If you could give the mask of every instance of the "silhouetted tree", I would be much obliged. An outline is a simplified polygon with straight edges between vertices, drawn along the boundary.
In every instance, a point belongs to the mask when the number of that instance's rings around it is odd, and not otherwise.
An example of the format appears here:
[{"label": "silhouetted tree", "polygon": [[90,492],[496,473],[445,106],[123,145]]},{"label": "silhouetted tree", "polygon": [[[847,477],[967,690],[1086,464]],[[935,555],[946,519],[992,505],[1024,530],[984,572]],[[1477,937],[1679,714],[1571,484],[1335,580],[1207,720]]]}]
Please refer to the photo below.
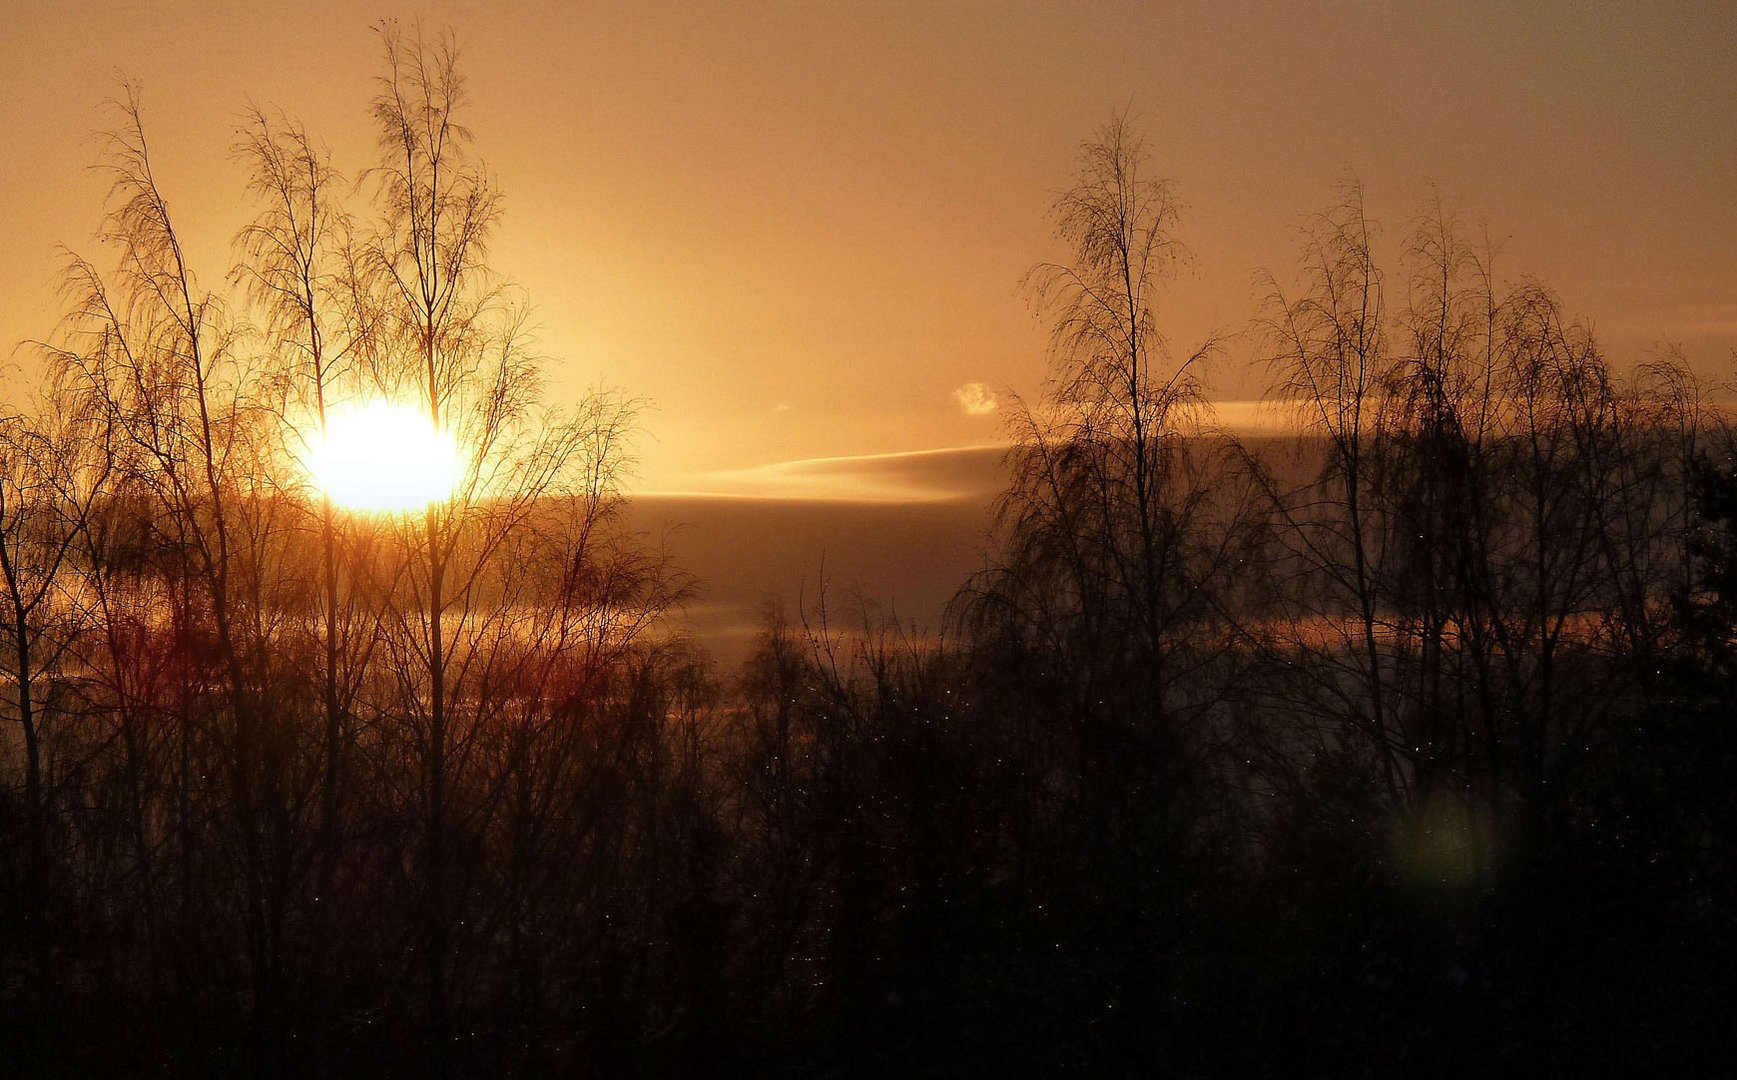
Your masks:
[{"label": "silhouetted tree", "polygon": [[1070,263],[1038,266],[1027,279],[1041,310],[1052,316],[1052,377],[1043,403],[1014,413],[1010,487],[998,507],[999,561],[972,584],[961,609],[975,645],[994,656],[1008,710],[1021,713],[1045,772],[1031,776],[1030,798],[1059,797],[1063,802],[1045,828],[1064,920],[1110,987],[1101,1005],[1120,1033],[1122,1069],[1155,1069],[1165,1049],[1156,1041],[1195,864],[1208,823],[1215,674],[1232,640],[1221,615],[1247,540],[1245,491],[1222,442],[1209,434],[1196,369],[1217,347],[1213,340],[1175,357],[1157,323],[1158,290],[1185,255],[1173,232],[1179,208],[1170,183],[1145,176],[1146,153],[1124,118],[1116,118],[1082,148],[1076,182],[1055,204],[1058,235],[1072,248]]}]

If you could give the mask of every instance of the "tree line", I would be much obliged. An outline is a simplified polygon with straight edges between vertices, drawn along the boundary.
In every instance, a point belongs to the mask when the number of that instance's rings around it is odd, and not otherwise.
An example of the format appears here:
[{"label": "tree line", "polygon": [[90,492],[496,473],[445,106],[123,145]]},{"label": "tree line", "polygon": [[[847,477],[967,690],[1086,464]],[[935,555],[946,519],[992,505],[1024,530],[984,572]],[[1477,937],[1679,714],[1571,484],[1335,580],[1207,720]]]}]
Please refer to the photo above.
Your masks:
[{"label": "tree line", "polygon": [[[60,326],[33,406],[0,420],[0,1039],[27,1071],[103,1075],[1253,1075],[1688,1068],[1725,1042],[1737,952],[1732,806],[1737,460],[1712,388],[1677,354],[1623,373],[1545,286],[1509,283],[1438,201],[1414,219],[1390,268],[1355,184],[1310,224],[1294,271],[1266,277],[1253,334],[1290,436],[1252,439],[1215,428],[1201,373],[1221,343],[1174,344],[1159,317],[1164,282],[1183,261],[1177,196],[1122,118],[1088,139],[1054,216],[1069,261],[1034,268],[1026,286],[1054,329],[1044,396],[1017,407],[987,567],[961,587],[938,636],[833,597],[769,616],[742,670],[719,671],[680,629],[690,579],[619,518],[634,402],[600,391],[563,410],[548,406],[518,300],[488,259],[501,202],[464,126],[465,88],[452,41],[386,26],[374,100],[377,160],[346,178],[294,120],[255,109],[235,141],[255,211],[215,292],[189,266],[130,87],[105,145],[107,264],[68,255]],[[469,461],[452,497],[413,514],[355,515],[312,488],[300,463],[336,405],[366,396],[413,401],[459,437]]]}]

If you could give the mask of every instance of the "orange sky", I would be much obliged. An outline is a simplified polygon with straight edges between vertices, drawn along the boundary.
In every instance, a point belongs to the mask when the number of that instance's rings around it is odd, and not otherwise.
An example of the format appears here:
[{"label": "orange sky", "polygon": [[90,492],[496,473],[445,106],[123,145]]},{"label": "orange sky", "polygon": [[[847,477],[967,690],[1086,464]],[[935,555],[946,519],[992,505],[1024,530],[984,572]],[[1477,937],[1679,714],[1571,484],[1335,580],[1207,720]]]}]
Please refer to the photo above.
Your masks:
[{"label": "orange sky", "polygon": [[[1395,236],[1434,181],[1467,218],[1506,238],[1506,273],[1543,278],[1588,316],[1620,363],[1649,357],[1661,342],[1680,342],[1705,372],[1730,376],[1737,316],[1737,5],[1692,3],[1479,5],[1140,3],[627,6],[532,3],[389,5],[89,4],[4,1],[0,41],[0,341],[47,335],[54,323],[55,243],[90,251],[103,193],[88,136],[121,71],[141,82],[161,180],[208,283],[222,279],[229,238],[248,213],[227,146],[248,99],[298,114],[352,173],[371,147],[365,109],[379,54],[368,24],[390,14],[458,30],[475,103],[469,120],[509,202],[494,261],[528,291],[562,393],[604,381],[655,402],[643,422],[641,487],[686,490],[725,488],[773,462],[986,443],[1000,436],[995,414],[970,414],[952,392],[971,381],[1033,394],[1041,382],[1043,336],[1015,289],[1031,262],[1059,255],[1044,217],[1051,191],[1067,182],[1074,147],[1116,108],[1130,104],[1160,171],[1179,181],[1196,268],[1170,293],[1170,329],[1179,338],[1242,327],[1253,310],[1252,272],[1291,265],[1298,223],[1328,201],[1348,165],[1368,184],[1372,209]],[[1212,380],[1225,398],[1258,393],[1237,343]]]}]

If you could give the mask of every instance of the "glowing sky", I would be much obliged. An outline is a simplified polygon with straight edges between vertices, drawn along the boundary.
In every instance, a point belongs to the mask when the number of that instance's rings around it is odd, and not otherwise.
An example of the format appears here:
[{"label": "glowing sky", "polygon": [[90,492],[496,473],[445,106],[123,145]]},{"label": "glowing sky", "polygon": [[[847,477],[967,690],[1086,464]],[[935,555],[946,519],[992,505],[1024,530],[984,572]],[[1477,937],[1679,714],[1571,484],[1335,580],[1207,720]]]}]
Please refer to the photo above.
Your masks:
[{"label": "glowing sky", "polygon": [[[652,400],[641,445],[643,487],[690,491],[781,462],[986,443],[1000,434],[981,387],[1038,390],[1043,336],[1015,288],[1030,263],[1059,254],[1044,215],[1053,190],[1067,182],[1075,146],[1118,107],[1128,106],[1190,208],[1182,230],[1198,261],[1169,299],[1175,336],[1241,328],[1254,309],[1252,271],[1292,264],[1297,226],[1353,166],[1391,238],[1435,182],[1465,217],[1506,238],[1506,272],[1552,283],[1623,363],[1646,358],[1662,341],[1680,342],[1705,372],[1730,375],[1737,315],[1737,4],[1205,4],[1201,3],[757,5],[424,4],[79,4],[5,2],[0,54],[0,340],[44,336],[53,328],[56,242],[90,252],[103,189],[88,136],[121,70],[141,82],[161,180],[207,282],[220,282],[231,236],[248,212],[228,149],[239,112],[250,99],[298,114],[353,174],[371,149],[365,109],[379,54],[368,24],[389,14],[458,30],[475,103],[469,121],[508,201],[494,262],[527,290],[562,393],[603,381]],[[1212,376],[1217,394],[1241,399],[1259,391],[1239,343]]]}]

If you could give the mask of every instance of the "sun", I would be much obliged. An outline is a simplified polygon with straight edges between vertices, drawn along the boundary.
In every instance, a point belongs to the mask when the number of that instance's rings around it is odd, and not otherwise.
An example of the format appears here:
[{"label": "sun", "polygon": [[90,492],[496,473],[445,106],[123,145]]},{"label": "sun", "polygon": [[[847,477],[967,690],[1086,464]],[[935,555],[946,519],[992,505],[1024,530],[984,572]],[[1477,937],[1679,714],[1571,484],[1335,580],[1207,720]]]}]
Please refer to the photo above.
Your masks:
[{"label": "sun", "polygon": [[450,497],[462,476],[462,460],[453,434],[438,429],[423,411],[398,403],[381,400],[335,407],[327,412],[324,434],[313,437],[306,463],[312,480],[337,504],[350,509],[368,511],[413,511]]}]

